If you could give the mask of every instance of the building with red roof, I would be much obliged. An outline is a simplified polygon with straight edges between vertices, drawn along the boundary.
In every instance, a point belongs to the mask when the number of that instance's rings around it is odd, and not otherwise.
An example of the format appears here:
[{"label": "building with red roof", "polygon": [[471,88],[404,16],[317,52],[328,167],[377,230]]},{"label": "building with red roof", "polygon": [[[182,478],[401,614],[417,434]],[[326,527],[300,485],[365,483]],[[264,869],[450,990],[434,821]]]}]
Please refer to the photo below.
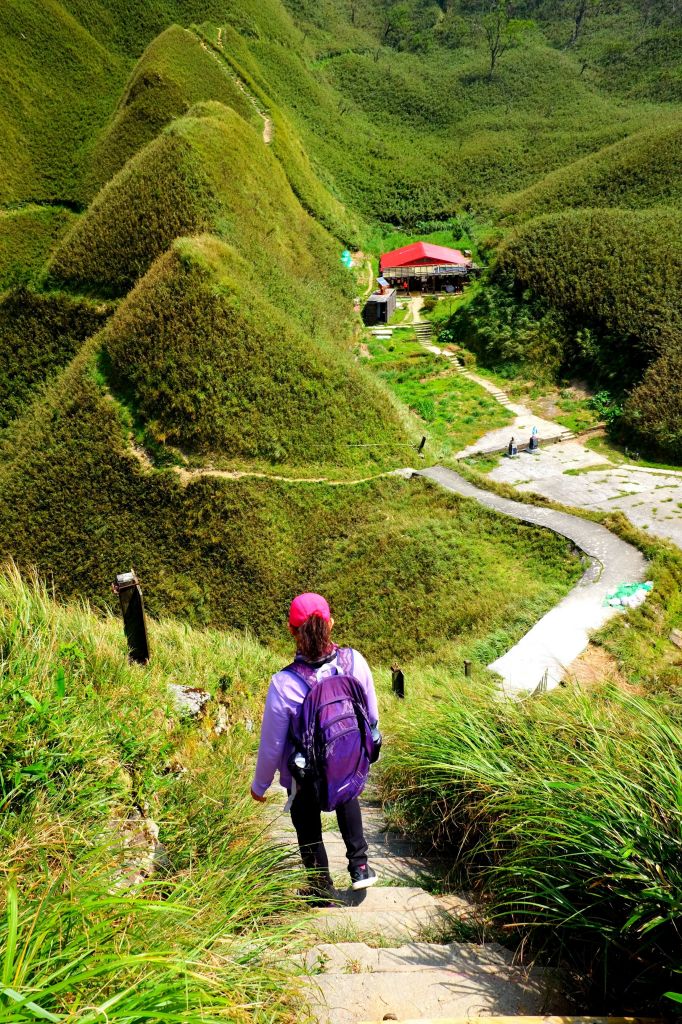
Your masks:
[{"label": "building with red roof", "polygon": [[451,291],[464,280],[475,267],[471,258],[458,250],[426,242],[416,242],[380,255],[380,273],[388,282],[405,290],[440,291],[444,289]]}]

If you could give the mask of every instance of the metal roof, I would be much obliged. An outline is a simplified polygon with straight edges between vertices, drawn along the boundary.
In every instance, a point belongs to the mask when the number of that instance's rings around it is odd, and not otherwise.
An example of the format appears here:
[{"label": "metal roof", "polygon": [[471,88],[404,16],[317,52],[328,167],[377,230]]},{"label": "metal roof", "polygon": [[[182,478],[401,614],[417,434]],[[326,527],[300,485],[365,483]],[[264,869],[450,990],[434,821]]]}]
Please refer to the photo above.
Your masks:
[{"label": "metal roof", "polygon": [[437,264],[449,264],[468,267],[473,263],[470,258],[465,257],[461,251],[425,242],[417,242],[383,254],[380,259],[380,270],[382,271],[386,268],[398,268],[406,266]]}]

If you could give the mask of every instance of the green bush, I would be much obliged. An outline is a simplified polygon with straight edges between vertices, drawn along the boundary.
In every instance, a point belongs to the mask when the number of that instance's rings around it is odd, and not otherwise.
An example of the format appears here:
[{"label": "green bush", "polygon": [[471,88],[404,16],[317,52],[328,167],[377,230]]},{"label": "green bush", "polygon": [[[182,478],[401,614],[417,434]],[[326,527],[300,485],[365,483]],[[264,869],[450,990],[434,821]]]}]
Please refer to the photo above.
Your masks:
[{"label": "green bush", "polygon": [[630,394],[624,408],[623,425],[639,442],[643,449],[663,453],[675,463],[682,463],[682,337],[660,357],[649,366],[641,382]]},{"label": "green bush", "polygon": [[497,693],[450,679],[439,701],[411,699],[410,709],[395,721],[382,776],[384,795],[393,802],[393,815],[413,833],[429,836],[447,852],[456,875],[483,892],[493,921],[582,978],[590,1004],[610,1007],[655,1006],[679,967],[679,938],[676,927],[682,888],[679,823],[681,813],[678,752],[682,741],[679,697],[645,698],[611,688],[586,692],[574,689],[524,701],[500,701]]}]

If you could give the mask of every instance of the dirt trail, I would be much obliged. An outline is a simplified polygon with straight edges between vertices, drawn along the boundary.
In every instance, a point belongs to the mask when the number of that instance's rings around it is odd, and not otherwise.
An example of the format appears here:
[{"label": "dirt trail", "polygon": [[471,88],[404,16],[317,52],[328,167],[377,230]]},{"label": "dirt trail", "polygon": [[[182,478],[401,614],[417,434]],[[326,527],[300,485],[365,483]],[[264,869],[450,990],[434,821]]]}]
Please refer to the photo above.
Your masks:
[{"label": "dirt trail", "polygon": [[[203,37],[197,36],[198,41],[203,50],[217,62],[225,73],[245,96],[263,122],[262,137],[264,143],[268,145],[272,142],[274,131],[273,121],[261,107],[253,94],[244,82],[227,62]],[[218,29],[218,36],[217,45],[222,51],[222,29]]]}]

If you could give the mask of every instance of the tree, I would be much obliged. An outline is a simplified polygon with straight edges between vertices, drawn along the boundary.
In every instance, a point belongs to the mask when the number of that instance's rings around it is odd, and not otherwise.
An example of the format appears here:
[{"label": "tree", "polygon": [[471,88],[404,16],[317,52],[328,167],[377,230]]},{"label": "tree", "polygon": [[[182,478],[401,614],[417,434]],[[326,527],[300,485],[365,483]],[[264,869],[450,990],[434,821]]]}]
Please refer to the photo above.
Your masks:
[{"label": "tree", "polygon": [[511,48],[517,45],[533,25],[532,21],[511,17],[508,4],[502,0],[493,0],[488,9],[480,18],[478,24],[479,31],[485,39],[489,55],[489,62],[488,81],[492,81],[495,70],[501,57]]}]

